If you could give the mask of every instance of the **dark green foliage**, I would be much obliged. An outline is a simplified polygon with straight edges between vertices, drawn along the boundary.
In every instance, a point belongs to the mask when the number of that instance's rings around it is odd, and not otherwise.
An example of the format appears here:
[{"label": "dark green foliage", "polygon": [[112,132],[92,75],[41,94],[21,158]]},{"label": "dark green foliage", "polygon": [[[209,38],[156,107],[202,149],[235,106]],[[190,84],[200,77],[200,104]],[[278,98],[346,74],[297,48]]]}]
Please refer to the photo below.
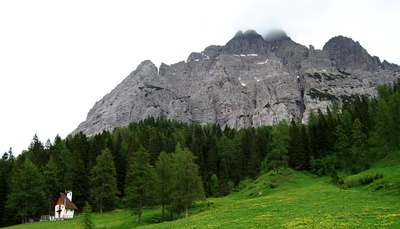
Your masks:
[{"label": "dark green foliage", "polygon": [[160,154],[155,164],[156,176],[156,181],[155,185],[158,198],[158,203],[162,206],[162,211],[161,222],[165,221],[165,206],[171,202],[171,193],[173,190],[173,182],[172,184],[173,176],[173,166],[172,155],[167,153],[163,151]]},{"label": "dark green foliage", "polygon": [[76,149],[72,155],[71,163],[68,164],[67,171],[65,175],[65,186],[67,190],[73,191],[74,195],[74,202],[76,206],[80,209],[82,209],[86,201],[89,201],[89,175],[85,168],[85,164],[81,158],[81,153]]},{"label": "dark green foliage", "polygon": [[322,78],[320,74],[319,73],[315,73],[313,74],[307,73],[307,76],[314,79],[318,79],[321,80]]},{"label": "dark green foliage", "polygon": [[90,193],[91,199],[98,208],[100,213],[102,213],[104,208],[104,210],[113,210],[116,204],[118,191],[117,187],[117,183],[116,170],[112,154],[107,147],[96,159],[96,164],[91,171],[90,187]]},{"label": "dark green foliage", "polygon": [[324,100],[333,101],[337,100],[337,97],[331,94],[327,93],[325,93],[321,92],[314,88],[311,88],[307,95],[310,95],[312,99],[316,99],[324,101]]},{"label": "dark green foliage", "polygon": [[230,139],[224,135],[223,134],[218,144],[218,158],[221,164],[223,160],[224,166],[225,166],[227,171],[226,172],[228,175],[228,179],[233,179],[233,177],[236,171],[235,170],[236,150],[235,143]]},{"label": "dark green foliage", "polygon": [[207,183],[207,193],[209,193],[211,197],[219,197],[220,193],[220,190],[218,184],[219,184],[219,180],[217,176],[218,175],[213,174],[210,178],[208,182]]},{"label": "dark green foliage", "polygon": [[12,213],[5,208],[8,198],[10,190],[10,187],[12,176],[11,172],[13,168],[15,159],[12,152],[12,151],[11,147],[9,151],[4,153],[0,160],[0,206],[4,206],[0,208],[0,227],[2,227],[13,224],[12,219],[12,218],[9,213]]},{"label": "dark green foliage", "polygon": [[308,140],[307,133],[306,133],[304,125],[299,121],[295,122],[293,119],[291,123],[290,134],[290,138],[288,150],[288,162],[290,167],[300,170],[306,170],[308,166],[306,165],[308,165],[307,161],[309,160],[308,157],[308,152],[307,148],[308,144]]},{"label": "dark green foliage", "polygon": [[393,141],[394,131],[393,127],[395,126],[387,103],[382,97],[377,100],[377,104],[375,109],[376,111],[376,119],[375,124],[376,122],[376,128],[378,135],[378,139],[382,147],[383,145],[386,152],[389,159],[391,158],[391,153],[393,146]]},{"label": "dark green foliage", "polygon": [[270,168],[276,171],[276,176],[279,176],[279,169],[284,167],[287,166],[287,162],[288,156],[287,156],[289,144],[290,137],[289,132],[289,127],[290,128],[287,124],[285,120],[282,120],[272,131],[270,137],[270,148],[271,150],[268,155],[266,159]]},{"label": "dark green foliage", "polygon": [[363,131],[363,127],[361,122],[357,117],[354,122],[352,134],[352,144],[353,156],[355,159],[356,165],[357,163],[358,172],[363,171],[369,168],[369,160],[370,156],[367,154],[369,154],[368,141],[367,136]]},{"label": "dark green foliage", "polygon": [[126,177],[125,195],[127,206],[136,209],[137,217],[136,221],[139,222],[140,221],[144,205],[146,205],[154,203],[155,189],[154,190],[155,180],[155,174],[154,167],[149,164],[150,160],[150,156],[148,152],[141,146],[138,151],[134,152],[131,157]]},{"label": "dark green foliage", "polygon": [[44,184],[43,189],[44,187],[45,201],[45,205],[47,208],[47,212],[48,216],[53,214],[53,205],[55,202],[58,195],[58,194],[62,189],[58,174],[58,170],[57,166],[54,161],[53,157],[52,156],[46,165],[43,170]]},{"label": "dark green foliage", "polygon": [[335,149],[338,156],[341,161],[342,165],[341,165],[346,175],[349,175],[349,171],[352,164],[351,161],[351,137],[349,133],[344,129],[342,125],[338,125],[334,133],[337,140],[335,143],[334,148]]},{"label": "dark green foliage", "polygon": [[49,159],[50,157],[45,150],[45,149],[42,143],[39,139],[37,135],[35,134],[30,145],[28,150],[27,155],[30,161],[36,165],[39,169],[43,168],[46,163]]},{"label": "dark green foliage", "polygon": [[29,217],[33,217],[38,215],[44,203],[45,197],[44,188],[44,180],[42,175],[37,167],[27,158],[23,163],[19,166],[14,167],[13,172],[7,204],[7,206],[10,210],[15,211],[20,218],[22,223],[27,223]]},{"label": "dark green foliage", "polygon": [[188,210],[193,201],[198,200],[205,200],[205,195],[202,183],[201,178],[198,173],[198,166],[194,162],[196,158],[195,157],[192,152],[190,152],[188,148],[182,148],[179,142],[176,147],[175,153],[173,155],[173,164],[174,178],[172,181],[174,184],[172,195],[172,207],[178,210],[178,218],[180,215],[180,210],[185,208],[185,217],[188,218]]}]

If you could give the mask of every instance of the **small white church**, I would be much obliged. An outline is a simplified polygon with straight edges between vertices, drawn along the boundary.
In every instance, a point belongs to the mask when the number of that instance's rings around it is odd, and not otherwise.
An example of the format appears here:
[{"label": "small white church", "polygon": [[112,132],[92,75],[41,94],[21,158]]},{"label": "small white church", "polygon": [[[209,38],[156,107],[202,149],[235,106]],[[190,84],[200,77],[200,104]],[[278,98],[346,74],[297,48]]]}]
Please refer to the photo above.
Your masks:
[{"label": "small white church", "polygon": [[72,201],[72,191],[65,191],[65,193],[61,192],[60,191],[59,196],[54,206],[55,210],[55,220],[60,220],[69,219],[74,217],[74,211],[78,209],[74,203]]}]

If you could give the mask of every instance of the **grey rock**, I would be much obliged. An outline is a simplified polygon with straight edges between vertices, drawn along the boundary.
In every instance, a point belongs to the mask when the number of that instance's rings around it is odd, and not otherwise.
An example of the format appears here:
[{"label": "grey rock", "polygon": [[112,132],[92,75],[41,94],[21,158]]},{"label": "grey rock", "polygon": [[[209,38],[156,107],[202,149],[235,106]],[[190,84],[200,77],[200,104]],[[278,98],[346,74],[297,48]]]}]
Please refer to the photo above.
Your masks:
[{"label": "grey rock", "polygon": [[224,46],[209,46],[204,51],[191,53],[187,60],[171,65],[162,64],[158,69],[149,59],[143,62],[114,89],[95,104],[88,114],[87,119],[76,128],[73,133],[81,132],[91,135],[120,126],[125,126],[134,121],[138,121],[150,116],[157,118],[173,119],[190,123],[217,123],[222,127],[227,125],[233,128],[245,128],[249,126],[274,125],[283,119],[290,120],[295,117],[300,117],[305,123],[311,109],[324,111],[335,100],[342,102],[351,96],[357,94],[377,95],[376,89],[377,85],[396,81],[400,76],[400,67],[385,61],[381,63],[377,57],[371,57],[359,43],[341,36],[330,39],[321,51],[312,46],[308,48],[293,41],[283,32],[277,32],[263,37],[251,30],[244,32],[239,32]]}]

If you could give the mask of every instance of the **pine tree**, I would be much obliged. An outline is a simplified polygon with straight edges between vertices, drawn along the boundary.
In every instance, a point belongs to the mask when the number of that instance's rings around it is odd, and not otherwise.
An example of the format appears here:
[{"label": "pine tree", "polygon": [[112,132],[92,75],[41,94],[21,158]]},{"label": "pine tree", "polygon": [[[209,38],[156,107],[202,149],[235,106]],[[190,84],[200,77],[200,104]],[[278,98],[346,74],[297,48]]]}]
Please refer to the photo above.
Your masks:
[{"label": "pine tree", "polygon": [[194,200],[204,200],[205,196],[201,178],[198,173],[198,165],[194,163],[195,157],[192,152],[190,152],[188,148],[182,148],[178,142],[173,158],[173,166],[175,173],[175,182],[173,196],[173,202],[178,209],[185,208],[185,217],[188,218],[188,211],[191,204]]},{"label": "pine tree", "polygon": [[220,193],[220,190],[218,185],[219,181],[217,176],[218,175],[214,174],[210,177],[210,180],[208,184],[209,190],[210,188],[210,193],[212,197],[219,197]]},{"label": "pine tree", "polygon": [[74,191],[74,202],[76,206],[81,210],[84,205],[87,200],[88,201],[89,194],[88,189],[89,191],[89,178],[85,168],[84,162],[81,158],[81,153],[77,150],[75,150],[72,156],[71,163],[69,163],[65,177],[65,185],[66,189]]},{"label": "pine tree", "polygon": [[102,154],[96,158],[96,164],[93,168],[91,172],[91,178],[90,182],[91,186],[90,193],[92,200],[97,201],[94,203],[98,204],[99,210],[102,214],[103,209],[108,210],[113,210],[115,206],[117,199],[117,195],[118,191],[117,186],[116,170],[113,158],[110,151],[107,147],[105,150],[102,150]]},{"label": "pine tree", "polygon": [[[291,123],[290,134],[290,138],[288,150],[289,166],[294,168],[296,169],[303,170],[307,168],[307,155],[306,157],[307,152],[305,149],[305,143],[300,132],[300,130],[302,124],[300,122],[296,123],[293,119]],[[300,124],[300,128],[299,127]]]},{"label": "pine tree", "polygon": [[173,176],[172,159],[171,155],[163,151],[164,152],[161,152],[155,164],[155,166],[157,177],[156,184],[159,203],[161,204],[162,208],[162,216],[161,221],[163,222],[165,219],[165,207],[171,200],[171,198],[170,193],[171,193],[173,189],[172,182]]},{"label": "pine tree", "polygon": [[46,153],[45,149],[42,143],[39,139],[37,135],[35,134],[32,140],[28,150],[27,153],[27,155],[31,162],[35,164],[40,170],[44,167],[46,163],[49,159],[49,157]]},{"label": "pine tree", "polygon": [[234,178],[234,176],[236,173],[235,169],[236,157],[235,159],[236,154],[236,150],[235,143],[230,139],[223,134],[219,142],[218,143],[218,155],[219,161],[220,161],[224,160],[225,166],[226,166],[229,177],[230,180]]},{"label": "pine tree", "polygon": [[155,192],[154,188],[155,182],[155,173],[154,169],[150,164],[150,156],[148,152],[141,146],[138,151],[134,152],[131,158],[126,177],[126,181],[125,192],[127,204],[132,208],[136,203],[137,207],[137,217],[136,222],[139,222],[141,218],[144,205],[154,202]]},{"label": "pine tree", "polygon": [[8,219],[7,214],[6,208],[4,207],[7,202],[9,194],[10,189],[11,177],[11,172],[13,168],[15,159],[12,152],[12,151],[11,147],[8,152],[5,152],[0,160],[0,207],[0,220],[0,228],[8,225],[8,221],[11,219]]},{"label": "pine tree", "polygon": [[25,161],[20,168],[16,167],[15,168],[12,180],[10,186],[10,190],[8,200],[8,206],[11,210],[15,210],[20,218],[21,216],[22,223],[27,223],[29,217],[38,216],[38,214],[43,205],[44,195],[43,187],[44,183],[43,177],[38,168],[26,157]]},{"label": "pine tree", "polygon": [[44,184],[44,192],[46,200],[46,205],[48,209],[48,214],[52,216],[52,213],[53,205],[58,195],[59,191],[61,191],[61,184],[58,175],[58,169],[53,159],[53,157],[52,156],[46,165],[43,170]]},{"label": "pine tree", "polygon": [[153,165],[157,159],[161,151],[163,151],[163,143],[161,135],[159,130],[157,130],[159,129],[154,127],[150,129],[149,136],[149,144],[147,149],[148,149],[150,156],[150,164]]},{"label": "pine tree", "polygon": [[287,157],[289,141],[290,140],[289,133],[289,127],[286,122],[287,121],[283,120],[272,130],[270,138],[270,145],[271,151],[267,157],[267,159],[269,166],[275,170],[278,177],[279,173],[279,168],[285,167],[287,165],[287,161],[288,157]]},{"label": "pine tree", "polygon": [[369,164],[368,163],[369,158],[368,151],[368,141],[367,136],[363,131],[363,127],[361,122],[357,117],[354,121],[354,123],[352,135],[352,148],[355,159],[358,166],[359,171],[363,171],[368,168]]},{"label": "pine tree", "polygon": [[60,182],[60,190],[66,190],[67,188],[65,185],[65,179],[68,167],[70,166],[70,163],[72,159],[72,155],[70,151],[68,149],[64,141],[60,141],[56,142],[56,140],[53,145],[52,151],[52,155],[54,163],[55,163],[58,170],[57,175]]},{"label": "pine tree", "polygon": [[335,132],[334,133],[336,137],[337,141],[335,143],[334,148],[342,162],[342,167],[346,175],[350,174],[349,173],[349,169],[351,164],[351,139],[345,131],[342,125],[338,125]]},{"label": "pine tree", "polygon": [[393,129],[395,125],[393,124],[392,119],[389,108],[386,101],[384,99],[380,98],[379,98],[377,102],[376,113],[376,127],[378,134],[380,140],[386,151],[388,159],[389,161],[391,158],[391,152],[393,143],[393,139],[392,137],[394,136]]}]

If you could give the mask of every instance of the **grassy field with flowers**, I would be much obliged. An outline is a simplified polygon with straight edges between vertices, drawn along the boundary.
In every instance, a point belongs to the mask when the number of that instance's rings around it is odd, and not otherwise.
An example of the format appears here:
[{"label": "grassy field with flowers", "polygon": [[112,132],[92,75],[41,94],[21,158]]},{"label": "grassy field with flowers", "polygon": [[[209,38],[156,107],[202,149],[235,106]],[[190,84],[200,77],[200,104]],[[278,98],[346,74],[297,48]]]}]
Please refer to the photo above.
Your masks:
[{"label": "grassy field with flowers", "polygon": [[[223,198],[210,198],[204,203],[196,203],[191,210],[189,218],[163,223],[157,223],[157,218],[160,218],[160,207],[147,208],[143,215],[142,222],[136,224],[134,215],[129,210],[117,210],[101,214],[95,213],[91,216],[97,228],[131,228],[135,227],[148,228],[400,228],[400,153],[396,152],[390,161],[384,159],[372,166],[371,169],[356,175],[346,177],[342,176],[341,182],[337,185],[332,185],[330,177],[319,177],[289,169],[281,170],[279,177],[273,172],[265,174],[255,181],[248,184],[241,190]],[[29,229],[42,228],[81,228],[82,216],[70,220],[59,222],[44,222],[8,227],[14,229],[25,228]]]}]

